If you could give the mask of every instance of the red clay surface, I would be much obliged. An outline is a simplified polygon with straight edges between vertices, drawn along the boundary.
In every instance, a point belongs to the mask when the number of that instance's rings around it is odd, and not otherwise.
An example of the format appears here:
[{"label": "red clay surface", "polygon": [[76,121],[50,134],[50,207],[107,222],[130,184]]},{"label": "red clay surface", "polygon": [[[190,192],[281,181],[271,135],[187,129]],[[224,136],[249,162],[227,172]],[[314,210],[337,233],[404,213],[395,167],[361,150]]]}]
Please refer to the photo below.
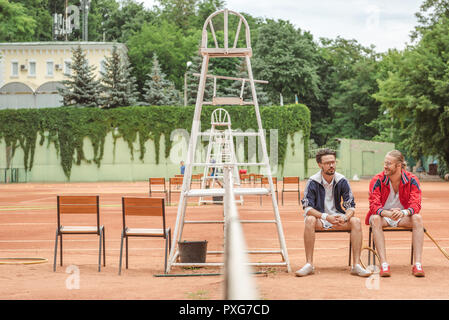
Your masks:
[{"label": "red clay surface", "polygon": [[[120,237],[122,225],[121,196],[148,196],[148,182],[110,182],[94,183],[38,184],[34,183],[0,185],[0,257],[41,257],[49,259],[47,263],[28,265],[0,265],[0,299],[163,299],[167,300],[184,299],[223,299],[223,276],[177,277],[153,277],[163,273],[164,239],[130,239],[129,269],[122,268],[122,275],[118,276]],[[411,232],[386,233],[387,255],[391,265],[392,277],[379,279],[377,290],[374,282],[367,286],[367,279],[349,275],[348,258],[348,234],[317,234],[315,248],[314,262],[316,269],[315,275],[303,278],[295,277],[293,272],[305,263],[303,236],[304,221],[295,193],[285,193],[285,204],[279,206],[292,272],[287,274],[286,268],[259,268],[254,271],[269,271],[265,274],[254,275],[261,299],[449,299],[449,262],[425,235],[423,262],[426,278],[416,278],[411,275],[410,256]],[[64,265],[53,272],[53,255],[56,226],[56,195],[100,195],[101,222],[106,228],[106,265],[101,272],[97,272],[98,252],[98,237],[91,235],[64,236]],[[442,247],[449,251],[449,182],[422,182],[424,226]],[[249,248],[279,248],[274,224],[252,224],[243,226]],[[222,225],[185,225],[183,240],[209,240],[208,250],[222,250]],[[273,219],[269,197],[264,198],[263,206],[259,205],[259,197],[246,197],[244,206],[237,205],[242,219]],[[188,219],[219,219],[222,215],[222,207],[217,205],[204,205],[199,207],[194,204],[188,207],[187,215]],[[357,215],[363,221],[368,208],[367,191],[369,181],[351,182],[357,205]],[[174,266],[171,274],[221,272],[220,268],[203,268],[192,270]],[[79,289],[68,289],[67,285],[74,275],[66,272],[69,265],[75,265],[79,270]],[[280,255],[250,255],[252,262],[268,261],[280,262]],[[177,209],[176,204],[166,208],[168,225],[174,229]],[[368,228],[363,224],[364,244],[368,243]],[[221,261],[222,256],[208,256],[208,261]],[[301,190],[306,186],[302,180]]]}]

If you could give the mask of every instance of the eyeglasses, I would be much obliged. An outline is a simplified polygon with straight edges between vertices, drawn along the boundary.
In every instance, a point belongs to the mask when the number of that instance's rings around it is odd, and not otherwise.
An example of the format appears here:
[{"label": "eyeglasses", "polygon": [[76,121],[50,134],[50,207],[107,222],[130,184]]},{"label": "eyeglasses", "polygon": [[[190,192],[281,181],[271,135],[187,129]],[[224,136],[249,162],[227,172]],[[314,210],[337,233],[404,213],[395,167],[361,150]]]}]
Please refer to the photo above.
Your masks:
[{"label": "eyeglasses", "polygon": [[327,166],[336,165],[337,163],[337,161],[329,161],[327,162],[322,162],[323,165]]},{"label": "eyeglasses", "polygon": [[397,162],[393,162],[385,161],[384,164],[384,166],[388,166],[387,167],[398,164]]}]

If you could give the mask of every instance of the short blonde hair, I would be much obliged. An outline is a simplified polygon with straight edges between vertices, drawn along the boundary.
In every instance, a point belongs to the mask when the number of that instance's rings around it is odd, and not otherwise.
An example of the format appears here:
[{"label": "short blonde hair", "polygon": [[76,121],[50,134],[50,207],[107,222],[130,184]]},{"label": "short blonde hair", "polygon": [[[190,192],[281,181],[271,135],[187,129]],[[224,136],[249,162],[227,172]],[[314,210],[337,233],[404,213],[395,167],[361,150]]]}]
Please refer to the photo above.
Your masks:
[{"label": "short blonde hair", "polygon": [[398,150],[393,150],[389,152],[385,155],[395,158],[401,165],[402,169],[405,169],[407,165],[404,155]]}]

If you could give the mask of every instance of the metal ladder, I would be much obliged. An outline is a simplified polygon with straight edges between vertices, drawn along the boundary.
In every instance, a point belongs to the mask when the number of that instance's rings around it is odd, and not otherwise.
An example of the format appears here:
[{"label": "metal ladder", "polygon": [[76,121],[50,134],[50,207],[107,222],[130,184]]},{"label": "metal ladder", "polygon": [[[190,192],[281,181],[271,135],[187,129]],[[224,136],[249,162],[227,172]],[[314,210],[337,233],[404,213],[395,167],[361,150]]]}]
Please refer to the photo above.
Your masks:
[{"label": "metal ladder", "polygon": [[[211,128],[209,134],[209,142],[206,157],[206,162],[211,163],[216,163],[220,165],[225,164],[232,164],[236,162],[235,152],[231,126],[231,120],[228,112],[224,108],[219,108],[214,110],[211,116]],[[201,189],[214,188],[216,183],[222,188],[224,183],[223,168],[221,167],[212,167],[205,165],[201,185]],[[233,182],[234,186],[240,186],[240,179],[237,166],[233,166]],[[223,203],[223,200],[210,200],[200,197],[199,204],[212,203]],[[237,201],[241,204],[243,204],[243,196],[240,195]],[[214,173],[209,176],[211,169]],[[221,127],[225,127],[225,129],[220,129]]]},{"label": "metal ladder", "polygon": [[[252,54],[250,42],[250,31],[247,21],[240,13],[224,9],[211,14],[206,20],[203,27],[200,52],[203,57],[195,108],[185,167],[184,179],[179,201],[169,260],[167,266],[167,273],[174,266],[223,266],[224,262],[185,263],[177,262],[180,257],[178,242],[181,241],[184,225],[188,223],[198,223],[202,224],[219,223],[224,224],[226,217],[222,220],[186,221],[187,199],[191,197],[202,197],[225,196],[225,188],[202,189],[190,189],[192,173],[194,167],[232,168],[231,173],[240,166],[251,166],[264,168],[269,184],[269,188],[234,188],[235,196],[256,195],[271,195],[274,216],[273,220],[240,220],[240,223],[275,223],[279,242],[279,250],[248,250],[247,253],[262,254],[280,254],[282,262],[250,262],[249,264],[255,266],[285,266],[290,273],[291,271],[282,225],[272,179],[266,144],[266,139],[262,124],[255,86],[255,81],[253,77],[250,58]],[[196,148],[199,137],[208,133],[200,133],[202,105],[254,105],[258,128],[258,132],[233,132],[229,130],[225,131],[229,136],[252,136],[259,137],[263,155],[263,162],[245,163],[211,163],[208,158],[204,163],[195,161]],[[206,77],[221,78],[231,78],[209,75],[207,73],[210,58],[225,58],[229,57],[241,57],[245,59],[249,79],[237,78],[231,80],[247,81],[251,84],[252,101],[243,101],[243,97],[218,97],[214,96],[211,101],[203,101],[206,81]],[[224,42],[223,47],[219,47],[214,29],[212,19],[219,14],[223,14],[224,28]],[[228,15],[233,15],[237,17],[238,23],[233,46],[229,46],[228,31]],[[243,24],[245,31],[245,37],[246,47],[237,47],[240,30]],[[208,26],[216,47],[208,48]],[[224,253],[222,251],[207,251],[208,254]]]}]

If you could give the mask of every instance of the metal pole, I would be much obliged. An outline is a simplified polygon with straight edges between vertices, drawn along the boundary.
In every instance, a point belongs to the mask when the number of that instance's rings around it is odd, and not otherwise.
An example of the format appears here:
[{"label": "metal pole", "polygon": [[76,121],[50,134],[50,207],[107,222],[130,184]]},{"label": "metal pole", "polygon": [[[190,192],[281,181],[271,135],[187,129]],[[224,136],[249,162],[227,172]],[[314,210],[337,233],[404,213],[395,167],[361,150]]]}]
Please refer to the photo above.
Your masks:
[{"label": "metal pole", "polygon": [[187,106],[187,71],[189,67],[190,67],[192,63],[191,61],[187,61],[186,66],[186,70],[184,76],[184,106]]},{"label": "metal pole", "polygon": [[187,106],[187,70],[184,75],[184,106]]}]

